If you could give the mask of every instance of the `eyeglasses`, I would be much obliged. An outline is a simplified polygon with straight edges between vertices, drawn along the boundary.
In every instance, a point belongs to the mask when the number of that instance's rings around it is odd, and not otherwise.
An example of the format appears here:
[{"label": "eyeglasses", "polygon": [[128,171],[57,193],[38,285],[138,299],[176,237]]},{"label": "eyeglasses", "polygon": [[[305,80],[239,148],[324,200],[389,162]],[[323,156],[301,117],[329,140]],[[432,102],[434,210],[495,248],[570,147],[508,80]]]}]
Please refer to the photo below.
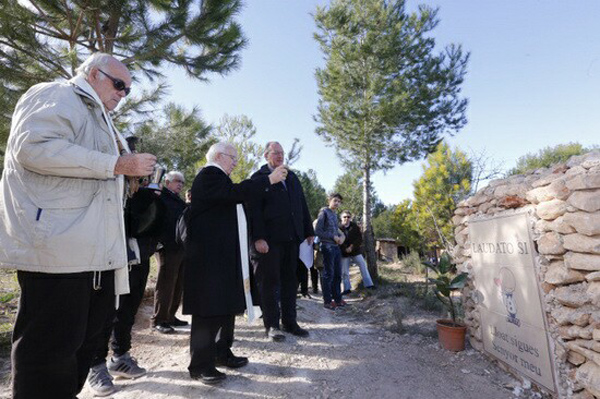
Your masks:
[{"label": "eyeglasses", "polygon": [[126,87],[125,83],[123,80],[116,78],[113,77],[100,69],[97,70],[107,77],[112,81],[113,85],[114,88],[118,91],[124,91],[126,97],[130,92],[132,87]]},{"label": "eyeglasses", "polygon": [[172,182],[177,183],[185,184],[186,183],[182,180],[178,179],[173,179]]},{"label": "eyeglasses", "polygon": [[234,163],[238,161],[237,156],[235,156],[225,153],[221,153],[221,154],[226,156],[230,158]]},{"label": "eyeglasses", "polygon": [[342,216],[343,219],[348,218],[350,218],[350,216]]}]

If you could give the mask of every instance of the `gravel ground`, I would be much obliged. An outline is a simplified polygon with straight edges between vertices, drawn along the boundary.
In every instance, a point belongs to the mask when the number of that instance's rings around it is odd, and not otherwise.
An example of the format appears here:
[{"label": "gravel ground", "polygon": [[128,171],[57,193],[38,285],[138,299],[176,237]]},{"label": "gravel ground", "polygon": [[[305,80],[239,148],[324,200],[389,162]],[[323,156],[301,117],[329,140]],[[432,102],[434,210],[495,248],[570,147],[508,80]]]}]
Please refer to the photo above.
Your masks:
[{"label": "gravel ground", "polygon": [[[334,311],[323,309],[320,295],[298,299],[298,322],[310,331],[309,338],[299,339],[288,334],[284,342],[277,343],[268,341],[260,324],[250,325],[241,316],[236,319],[236,340],[232,351],[237,355],[250,357],[250,364],[238,370],[225,370],[229,377],[220,385],[212,387],[190,379],[186,369],[189,359],[189,329],[181,328],[174,335],[162,335],[148,328],[152,309],[150,300],[145,301],[140,310],[134,331],[132,353],[148,371],[147,375],[135,380],[117,379],[118,392],[111,396],[115,399],[168,398],[367,398],[461,399],[542,398],[540,394],[524,388],[522,384],[496,366],[484,356],[470,348],[457,354],[440,349],[435,336],[435,319],[437,315],[417,309],[401,298],[381,296],[377,295],[359,296],[353,293],[347,300],[350,306]],[[0,398],[9,398],[10,392],[6,380],[0,387]],[[79,399],[92,399],[93,395],[86,385]],[[398,319],[402,320],[402,333],[398,333]],[[6,374],[7,362],[5,358],[3,368]]]}]

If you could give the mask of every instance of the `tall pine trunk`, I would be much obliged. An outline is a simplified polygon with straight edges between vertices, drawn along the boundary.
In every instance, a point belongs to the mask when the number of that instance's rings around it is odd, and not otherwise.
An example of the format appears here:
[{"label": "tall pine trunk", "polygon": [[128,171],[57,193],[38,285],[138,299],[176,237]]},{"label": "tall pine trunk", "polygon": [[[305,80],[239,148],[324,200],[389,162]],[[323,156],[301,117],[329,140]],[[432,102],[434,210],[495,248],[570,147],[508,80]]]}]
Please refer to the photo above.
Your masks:
[{"label": "tall pine trunk", "polygon": [[370,189],[371,185],[369,164],[367,161],[363,170],[364,172],[363,187],[363,227],[364,247],[367,265],[368,267],[369,273],[373,280],[378,279],[377,260],[377,256],[375,250],[375,243],[373,230],[371,222],[371,191]]}]

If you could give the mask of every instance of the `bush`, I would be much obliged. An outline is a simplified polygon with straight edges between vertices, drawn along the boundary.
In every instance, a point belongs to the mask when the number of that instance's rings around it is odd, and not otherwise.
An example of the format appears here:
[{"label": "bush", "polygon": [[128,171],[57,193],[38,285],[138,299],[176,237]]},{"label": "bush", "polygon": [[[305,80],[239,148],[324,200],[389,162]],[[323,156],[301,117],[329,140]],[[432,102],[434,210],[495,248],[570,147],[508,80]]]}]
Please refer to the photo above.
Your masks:
[{"label": "bush", "polygon": [[408,255],[402,255],[401,260],[403,266],[406,270],[420,275],[424,274],[426,268],[422,263],[418,252],[412,249]]},{"label": "bush", "polygon": [[582,155],[598,148],[594,146],[587,148],[578,143],[569,143],[567,144],[561,144],[551,147],[546,147],[540,150],[536,153],[529,153],[519,158],[515,167],[508,171],[507,176],[525,173],[532,170],[549,167],[558,163],[566,162],[571,157],[577,155]]}]

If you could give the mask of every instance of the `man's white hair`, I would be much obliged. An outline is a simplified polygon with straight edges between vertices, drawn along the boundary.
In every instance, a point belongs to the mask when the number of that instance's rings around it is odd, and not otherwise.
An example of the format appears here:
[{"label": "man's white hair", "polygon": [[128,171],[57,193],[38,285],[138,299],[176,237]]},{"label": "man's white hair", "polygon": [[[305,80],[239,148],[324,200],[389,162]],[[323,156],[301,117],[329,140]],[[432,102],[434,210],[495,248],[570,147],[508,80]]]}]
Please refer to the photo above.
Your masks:
[{"label": "man's white hair", "polygon": [[178,171],[169,171],[165,176],[165,181],[171,182],[172,181],[176,178],[178,178],[182,181],[185,181],[185,179],[182,173]]},{"label": "man's white hair", "polygon": [[276,144],[281,145],[279,142],[275,141],[270,141],[266,143],[264,152],[264,156],[267,156],[271,150],[271,146],[272,146]]},{"label": "man's white hair", "polygon": [[[77,75],[83,76],[84,78],[88,78],[92,68],[99,68],[106,67],[114,57],[108,54],[100,52],[95,52],[89,57],[76,69]],[[106,77],[102,74],[100,74],[100,79],[104,79]]]},{"label": "man's white hair", "polygon": [[219,153],[227,153],[228,150],[232,148],[235,149],[235,148],[232,144],[225,142],[217,142],[210,147],[206,155],[206,158],[209,163],[215,163],[217,157]]}]

